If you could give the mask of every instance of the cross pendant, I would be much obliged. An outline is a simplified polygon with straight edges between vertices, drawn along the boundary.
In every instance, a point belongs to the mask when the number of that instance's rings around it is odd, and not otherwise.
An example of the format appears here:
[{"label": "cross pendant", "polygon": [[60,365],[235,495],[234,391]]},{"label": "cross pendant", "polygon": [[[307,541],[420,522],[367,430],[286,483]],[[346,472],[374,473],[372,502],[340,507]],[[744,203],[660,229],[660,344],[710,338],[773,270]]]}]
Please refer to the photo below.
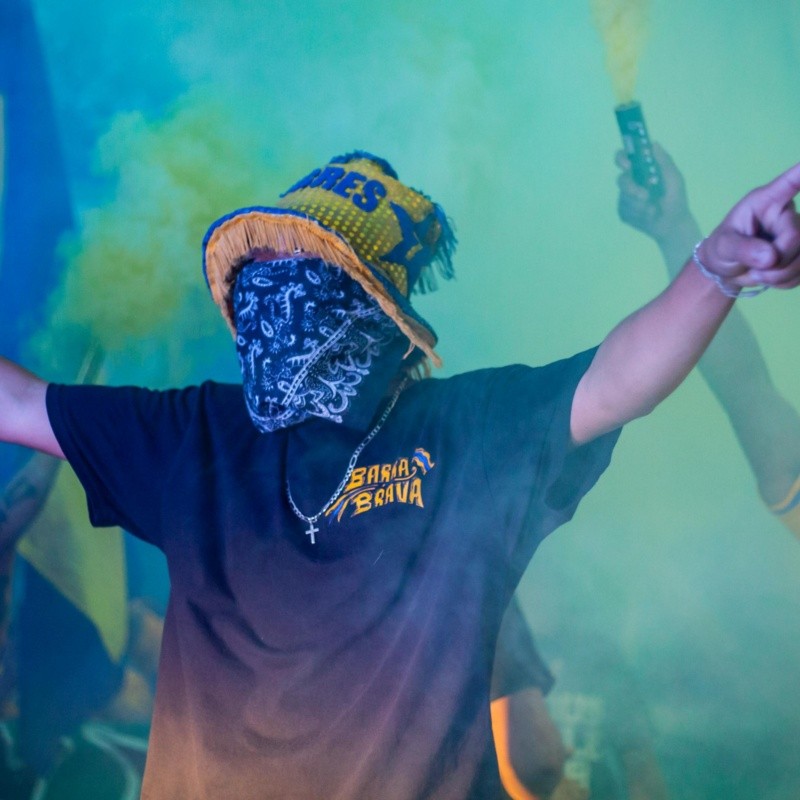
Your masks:
[{"label": "cross pendant", "polygon": [[319,531],[319,528],[315,527],[314,522],[309,519],[309,527],[305,534],[310,537],[311,545],[315,544],[315,538],[314,534]]}]

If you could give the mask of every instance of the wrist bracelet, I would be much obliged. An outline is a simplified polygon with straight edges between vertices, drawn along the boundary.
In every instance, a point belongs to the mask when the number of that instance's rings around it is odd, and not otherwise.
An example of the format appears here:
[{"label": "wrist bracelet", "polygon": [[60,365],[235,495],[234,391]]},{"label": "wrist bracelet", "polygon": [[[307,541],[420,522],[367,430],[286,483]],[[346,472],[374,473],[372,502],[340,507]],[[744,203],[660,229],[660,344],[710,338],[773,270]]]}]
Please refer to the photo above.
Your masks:
[{"label": "wrist bracelet", "polygon": [[703,239],[694,246],[692,253],[692,259],[695,264],[703,276],[712,281],[725,296],[732,298],[749,298],[754,297],[764,292],[769,286],[763,285],[748,289],[744,289],[740,287],[732,287],[727,284],[722,277],[714,273],[705,266],[700,259],[699,254],[699,248],[707,239]]}]

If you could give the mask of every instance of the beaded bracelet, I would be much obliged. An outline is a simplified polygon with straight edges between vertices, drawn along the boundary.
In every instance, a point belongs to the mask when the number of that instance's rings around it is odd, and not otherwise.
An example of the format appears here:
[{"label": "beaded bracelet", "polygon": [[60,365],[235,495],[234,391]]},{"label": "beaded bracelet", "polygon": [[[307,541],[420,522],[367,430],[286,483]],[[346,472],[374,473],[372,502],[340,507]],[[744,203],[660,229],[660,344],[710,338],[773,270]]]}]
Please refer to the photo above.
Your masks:
[{"label": "beaded bracelet", "polygon": [[698,268],[702,275],[712,281],[725,296],[732,298],[747,298],[754,297],[765,291],[769,287],[764,285],[748,289],[734,288],[725,283],[723,278],[709,270],[701,261],[699,255],[699,248],[707,239],[703,239],[694,246],[692,253],[692,259]]},{"label": "beaded bracelet", "polygon": [[719,290],[727,297],[755,297],[768,289],[768,286],[756,286],[751,289],[733,288],[729,286],[720,276],[710,270],[700,259],[700,246],[706,239],[701,239],[692,249],[692,259],[703,276],[714,282]]}]

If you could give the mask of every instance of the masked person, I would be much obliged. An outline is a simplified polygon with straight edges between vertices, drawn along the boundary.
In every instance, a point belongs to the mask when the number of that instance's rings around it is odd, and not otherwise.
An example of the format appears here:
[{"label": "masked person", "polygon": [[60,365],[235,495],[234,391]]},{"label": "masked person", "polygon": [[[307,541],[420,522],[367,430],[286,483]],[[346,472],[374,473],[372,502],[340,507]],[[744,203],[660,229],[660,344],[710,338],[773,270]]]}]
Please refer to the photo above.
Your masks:
[{"label": "masked person", "polygon": [[172,578],[143,798],[339,798],[490,798],[501,791],[489,720],[489,682],[497,630],[516,583],[541,539],[567,520],[607,464],[620,425],[651,410],[689,373],[733,303],[738,287],[759,283],[789,288],[800,283],[800,224],[789,202],[800,187],[800,165],[744,198],[697,250],[697,257],[660,296],[617,326],[598,348],[538,369],[516,366],[472,372],[443,380],[424,378],[427,363],[438,364],[435,333],[408,303],[412,288],[432,288],[433,266],[450,275],[453,240],[442,208],[400,182],[386,161],[357,151],[303,177],[272,207],[242,209],[214,223],[204,241],[204,266],[210,290],[235,335],[245,387],[212,383],[174,391],[49,385],[7,361],[0,363],[0,437],[68,458],[84,484],[95,525],[118,524],[164,549]]}]

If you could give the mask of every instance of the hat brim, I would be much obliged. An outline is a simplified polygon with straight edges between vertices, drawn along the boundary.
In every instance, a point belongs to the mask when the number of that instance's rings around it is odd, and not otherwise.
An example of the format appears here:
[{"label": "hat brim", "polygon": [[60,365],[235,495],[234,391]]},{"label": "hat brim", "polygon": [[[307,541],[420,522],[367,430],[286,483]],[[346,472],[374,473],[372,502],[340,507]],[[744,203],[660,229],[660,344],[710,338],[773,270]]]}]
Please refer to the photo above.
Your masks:
[{"label": "hat brim", "polygon": [[438,366],[442,363],[434,349],[437,339],[434,329],[414,311],[406,297],[377,269],[360,258],[342,235],[326,227],[309,215],[288,209],[254,206],[233,211],[212,224],[203,239],[203,264],[205,277],[215,303],[220,309],[231,331],[235,335],[232,301],[232,291],[238,273],[257,250],[266,249],[289,255],[297,253],[318,257],[341,268],[378,302],[383,311],[391,318],[414,345],[418,347]]}]

